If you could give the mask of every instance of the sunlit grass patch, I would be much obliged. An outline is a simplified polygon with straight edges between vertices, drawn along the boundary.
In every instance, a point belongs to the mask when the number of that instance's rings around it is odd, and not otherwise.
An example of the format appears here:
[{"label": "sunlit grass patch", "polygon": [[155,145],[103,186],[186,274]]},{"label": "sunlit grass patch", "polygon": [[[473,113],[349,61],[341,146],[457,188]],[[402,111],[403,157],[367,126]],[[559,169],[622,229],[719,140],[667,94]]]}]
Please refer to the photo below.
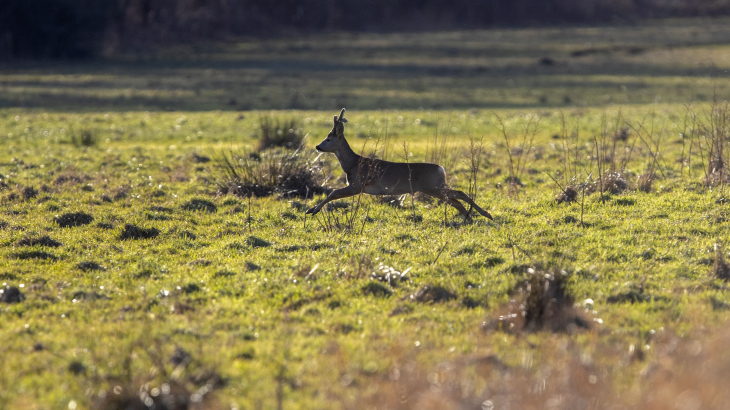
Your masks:
[{"label": "sunlit grass patch", "polygon": [[[439,396],[452,376],[440,363],[499,384],[502,372],[511,372],[527,385],[557,383],[541,369],[570,369],[590,388],[640,386],[641,368],[662,362],[663,335],[694,335],[698,327],[713,328],[728,319],[730,300],[722,274],[727,256],[720,250],[730,221],[726,187],[705,185],[708,140],[684,131],[684,106],[668,104],[648,108],[639,106],[565,110],[497,110],[509,132],[538,116],[541,124],[530,149],[517,138],[505,143],[494,114],[487,110],[440,111],[434,110],[352,111],[345,134],[357,152],[391,160],[438,161],[446,167],[449,185],[462,190],[474,187],[479,203],[495,217],[468,223],[436,200],[357,197],[337,201],[316,220],[303,214],[328,191],[346,184],[335,157],[314,152],[313,145],[330,130],[331,112],[287,112],[300,118],[304,132],[316,136],[299,148],[310,176],[324,191],[289,198],[283,188],[272,189],[273,195],[222,193],[213,177],[221,171],[214,152],[234,152],[253,165],[276,163],[263,179],[277,182],[293,151],[264,151],[251,158],[258,142],[256,113],[190,112],[57,113],[29,110],[0,111],[0,140],[7,149],[0,154],[0,282],[15,295],[0,305],[3,330],[0,334],[0,404],[66,408],[73,399],[79,408],[112,405],[112,400],[160,400],[201,394],[204,403],[242,408],[277,407],[277,400],[304,408],[338,408],[352,396],[377,406],[390,399],[392,385]],[[619,178],[610,173],[609,151],[600,149],[604,125],[619,116],[628,124],[655,122],[661,149],[649,148],[629,132],[618,144],[636,145]],[[98,125],[96,146],[75,146],[55,137],[81,120]],[[482,135],[484,148],[474,179],[468,135]],[[506,315],[518,314],[517,331],[501,331],[484,324]],[[509,155],[522,150],[520,184],[509,184]],[[639,179],[658,152],[651,189],[639,190]],[[470,400],[502,400],[475,388]],[[26,199],[20,194],[23,187],[35,187],[37,194]],[[462,388],[447,399],[464,405]],[[610,126],[605,140],[612,145],[615,134]],[[693,342],[678,337],[677,347]]]}]

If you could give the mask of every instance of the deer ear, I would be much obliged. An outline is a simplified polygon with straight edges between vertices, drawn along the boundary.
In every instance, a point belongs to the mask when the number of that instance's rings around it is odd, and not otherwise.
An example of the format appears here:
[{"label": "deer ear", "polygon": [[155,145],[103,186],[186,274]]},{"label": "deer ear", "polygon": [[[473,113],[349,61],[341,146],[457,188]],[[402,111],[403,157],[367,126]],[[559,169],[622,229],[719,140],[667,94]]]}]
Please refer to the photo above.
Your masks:
[{"label": "deer ear", "polygon": [[334,117],[334,123],[336,124],[338,121],[338,117],[336,114]]},{"label": "deer ear", "polygon": [[341,121],[343,118],[344,114],[346,110],[344,107],[341,111],[339,118]]},{"label": "deer ear", "polygon": [[344,123],[348,123],[347,119],[343,118],[342,119],[341,117],[340,122]]}]

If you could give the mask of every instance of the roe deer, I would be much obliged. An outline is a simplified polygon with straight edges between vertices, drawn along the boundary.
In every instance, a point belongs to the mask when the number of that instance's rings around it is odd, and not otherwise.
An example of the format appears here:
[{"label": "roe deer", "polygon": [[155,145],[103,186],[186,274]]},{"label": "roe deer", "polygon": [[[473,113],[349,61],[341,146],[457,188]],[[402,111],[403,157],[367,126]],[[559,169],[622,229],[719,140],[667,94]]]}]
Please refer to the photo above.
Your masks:
[{"label": "roe deer", "polygon": [[343,117],[345,112],[344,107],[339,116],[334,115],[334,126],[326,138],[315,148],[321,152],[331,152],[335,154],[347,178],[348,186],[331,192],[326,199],[314,207],[306,211],[306,214],[316,215],[328,202],[364,193],[372,195],[395,195],[412,194],[420,192],[442,200],[455,208],[468,220],[472,219],[465,207],[458,200],[463,200],[487,218],[493,219],[489,213],[481,208],[464,192],[450,189],[446,183],[445,171],[440,165],[426,163],[399,163],[362,157],[354,152],[350,147],[344,136],[344,125],[348,121]]}]

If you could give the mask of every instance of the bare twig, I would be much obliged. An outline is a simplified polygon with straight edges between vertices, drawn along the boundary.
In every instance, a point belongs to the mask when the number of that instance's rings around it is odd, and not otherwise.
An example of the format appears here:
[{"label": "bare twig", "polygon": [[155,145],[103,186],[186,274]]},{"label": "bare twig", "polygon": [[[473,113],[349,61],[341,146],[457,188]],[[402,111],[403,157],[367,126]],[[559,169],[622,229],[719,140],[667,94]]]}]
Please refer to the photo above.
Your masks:
[{"label": "bare twig", "polygon": [[440,249],[432,263],[431,262],[430,266],[433,266],[437,261],[449,242],[449,240],[446,240],[443,245]]}]

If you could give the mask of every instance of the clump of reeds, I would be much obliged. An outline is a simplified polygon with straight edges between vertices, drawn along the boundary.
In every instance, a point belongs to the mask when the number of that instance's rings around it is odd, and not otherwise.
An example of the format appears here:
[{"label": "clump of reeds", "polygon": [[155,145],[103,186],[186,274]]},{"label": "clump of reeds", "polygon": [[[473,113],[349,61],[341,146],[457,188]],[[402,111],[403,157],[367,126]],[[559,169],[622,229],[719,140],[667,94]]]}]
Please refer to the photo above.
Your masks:
[{"label": "clump of reeds", "polygon": [[316,163],[307,159],[302,150],[291,151],[283,149],[268,149],[256,155],[251,155],[247,152],[230,150],[214,154],[213,159],[214,165],[211,178],[217,189],[218,193],[222,195],[229,194],[244,197],[252,195],[259,197],[264,197],[276,194],[285,197],[293,197],[310,198],[315,195],[331,192],[324,185],[325,180],[321,167]]}]

